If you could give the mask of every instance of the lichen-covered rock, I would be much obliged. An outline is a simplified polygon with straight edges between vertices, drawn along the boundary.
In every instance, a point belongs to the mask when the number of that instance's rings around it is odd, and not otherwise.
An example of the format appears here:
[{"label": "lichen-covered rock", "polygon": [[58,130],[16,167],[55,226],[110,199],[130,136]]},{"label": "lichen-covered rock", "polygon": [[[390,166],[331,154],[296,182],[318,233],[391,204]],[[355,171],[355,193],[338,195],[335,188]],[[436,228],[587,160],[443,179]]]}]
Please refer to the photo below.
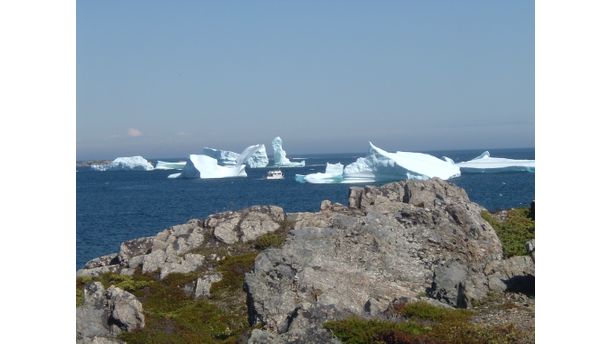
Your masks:
[{"label": "lichen-covered rock", "polygon": [[222,280],[222,275],[219,273],[210,273],[199,277],[196,282],[194,294],[194,298],[206,297],[210,297],[210,289],[213,283],[218,282]]},{"label": "lichen-covered rock", "polygon": [[154,237],[145,237],[126,241],[121,244],[119,253],[118,257],[121,262],[126,262],[130,259],[135,256],[140,256],[150,253]]},{"label": "lichen-covered rock", "polygon": [[145,321],[142,305],[135,296],[128,292],[116,287],[112,286],[106,290],[100,282],[94,282],[85,286],[84,291],[84,304],[76,308],[76,335],[78,343],[116,343],[121,341],[115,341],[111,338],[124,331],[132,331],[144,327]]},{"label": "lichen-covered rock", "polygon": [[76,274],[77,277],[86,277],[84,276],[96,277],[106,273],[118,273],[122,270],[120,265],[109,265],[107,266],[101,266],[90,268],[79,269]]},{"label": "lichen-covered rock", "polygon": [[107,306],[110,312],[110,316],[108,322],[112,324],[111,329],[119,328],[119,332],[125,331],[129,332],[145,327],[145,320],[142,305],[134,295],[117,287],[111,286],[106,292]]},{"label": "lichen-covered rock", "polygon": [[282,208],[275,206],[254,206],[242,210],[238,212],[231,211],[210,215],[204,222],[205,227],[211,229],[213,234],[217,239],[226,244],[233,244],[239,242],[246,242],[251,241],[264,234],[278,230],[285,219],[285,214]]},{"label": "lichen-covered rock", "polygon": [[[306,328],[319,329],[322,322],[342,314],[375,316],[386,310],[393,300],[402,297],[415,300],[425,293],[455,307],[469,307],[470,300],[484,297],[489,289],[484,271],[486,264],[503,258],[501,245],[493,229],[480,215],[482,208],[469,200],[465,192],[461,189],[438,179],[425,181],[402,181],[378,187],[352,188],[349,197],[349,208],[339,207],[335,208],[325,203],[321,212],[291,214],[297,224],[282,247],[268,249],[257,256],[253,273],[247,273],[245,278],[252,323],[262,323],[267,329],[284,337],[299,333],[309,337],[316,332],[304,332]],[[300,318],[308,314],[308,321]]]},{"label": "lichen-covered rock", "polygon": [[118,260],[119,258],[117,254],[108,254],[110,255],[101,256],[93,259],[89,261],[84,265],[84,269],[90,269],[117,264],[120,262]]}]

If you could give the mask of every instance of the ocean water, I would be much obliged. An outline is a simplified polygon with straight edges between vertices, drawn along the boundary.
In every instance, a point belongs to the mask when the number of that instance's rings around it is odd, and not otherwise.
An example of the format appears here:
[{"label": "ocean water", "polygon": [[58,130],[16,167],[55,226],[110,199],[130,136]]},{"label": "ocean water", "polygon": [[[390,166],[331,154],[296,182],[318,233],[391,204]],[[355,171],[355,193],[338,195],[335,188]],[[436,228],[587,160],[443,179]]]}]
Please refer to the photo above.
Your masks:
[{"label": "ocean water", "polygon": [[[76,174],[77,216],[76,268],[80,268],[90,259],[106,254],[117,252],[122,241],[155,234],[172,225],[182,223],[193,218],[203,218],[210,214],[228,210],[235,210],[258,204],[269,204],[281,206],[286,212],[317,211],[322,200],[326,199],[346,205],[350,184],[335,184],[321,185],[296,183],[294,179],[295,174],[305,174],[324,171],[326,162],[349,164],[366,153],[348,154],[326,154],[294,156],[290,158],[304,158],[307,165],[303,168],[291,168],[283,169],[285,180],[264,180],[268,169],[247,169],[248,178],[201,180],[167,179],[168,175],[177,171],[117,171],[99,172],[81,168]],[[513,207],[528,206],[535,196],[535,174],[524,172],[465,174],[449,181],[465,189],[471,199],[491,211]],[[489,151],[494,156],[518,159],[535,159],[535,149],[501,149]],[[439,157],[447,156],[456,161],[467,161],[477,156],[483,151],[471,150],[457,151],[434,151],[429,153]],[[167,162],[181,159],[159,159]]]}]

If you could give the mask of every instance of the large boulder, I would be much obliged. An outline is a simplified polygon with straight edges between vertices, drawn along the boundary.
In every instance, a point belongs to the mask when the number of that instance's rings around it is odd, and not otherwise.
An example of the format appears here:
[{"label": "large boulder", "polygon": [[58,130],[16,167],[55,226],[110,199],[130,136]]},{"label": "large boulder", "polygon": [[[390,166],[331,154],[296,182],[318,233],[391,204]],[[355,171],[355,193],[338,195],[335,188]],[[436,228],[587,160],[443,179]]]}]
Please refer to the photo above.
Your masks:
[{"label": "large boulder", "polygon": [[145,327],[145,317],[143,311],[142,305],[135,296],[128,292],[114,286],[109,287],[106,291],[101,282],[94,282],[85,286],[84,291],[84,304],[76,308],[76,334],[78,343],[113,343],[118,342],[112,338],[120,333],[125,331],[129,332]]},{"label": "large boulder", "polygon": [[121,333],[121,331],[125,331],[129,332],[145,327],[145,319],[142,305],[135,296],[128,292],[114,286],[110,286],[106,292],[107,306],[110,312],[110,316],[108,322],[112,324],[113,329],[117,332],[117,327]]},{"label": "large boulder", "polygon": [[253,206],[237,212],[231,211],[210,215],[205,221],[205,227],[211,230],[216,239],[226,244],[233,244],[239,242],[246,242],[251,241],[264,234],[278,230],[285,219],[285,214],[282,208],[275,206]]},{"label": "large boulder", "polygon": [[469,200],[464,190],[438,179],[425,181],[405,181],[388,184],[380,187],[351,188],[348,209],[325,204],[321,212],[309,215],[296,215],[296,229],[290,232],[283,247],[267,249],[257,257],[253,272],[245,275],[252,324],[261,323],[269,330],[284,337],[316,338],[323,343],[323,332],[318,332],[323,321],[348,314],[375,316],[385,311],[393,300],[399,298],[416,299],[423,293],[455,307],[469,307],[472,300],[484,297],[489,290],[484,270],[488,263],[502,259],[502,247],[493,229],[480,215],[482,208]]}]

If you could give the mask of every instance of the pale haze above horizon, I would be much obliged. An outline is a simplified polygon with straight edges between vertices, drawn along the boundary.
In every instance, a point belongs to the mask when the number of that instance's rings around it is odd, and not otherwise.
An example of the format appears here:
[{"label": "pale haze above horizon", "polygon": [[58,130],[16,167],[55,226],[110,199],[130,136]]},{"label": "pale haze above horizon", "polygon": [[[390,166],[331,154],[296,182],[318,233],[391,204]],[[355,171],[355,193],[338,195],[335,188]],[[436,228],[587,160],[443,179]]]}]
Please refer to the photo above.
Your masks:
[{"label": "pale haze above horizon", "polygon": [[316,153],[366,152],[369,140],[387,151],[417,151],[535,147],[534,31],[534,2],[525,0],[507,1],[268,1],[246,2],[214,1],[103,1],[81,0],[77,4],[77,160],[110,159],[120,156],[142,155],[148,158],[184,157],[206,146],[238,152],[250,144],[264,143],[271,154],[271,140],[281,135],[288,155]]}]

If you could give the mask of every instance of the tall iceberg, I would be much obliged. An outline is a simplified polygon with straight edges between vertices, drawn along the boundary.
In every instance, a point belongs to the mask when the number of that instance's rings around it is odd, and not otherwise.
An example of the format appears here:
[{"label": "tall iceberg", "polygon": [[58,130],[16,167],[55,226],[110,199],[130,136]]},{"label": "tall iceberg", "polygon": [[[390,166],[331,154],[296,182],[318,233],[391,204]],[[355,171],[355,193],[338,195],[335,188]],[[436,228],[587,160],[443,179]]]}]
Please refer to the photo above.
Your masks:
[{"label": "tall iceberg", "polygon": [[156,162],[155,170],[173,170],[171,169],[178,170],[182,170],[185,166],[187,162],[186,161],[170,162],[162,161],[160,160]]},{"label": "tall iceberg", "polygon": [[325,173],[316,173],[305,175],[296,175],[296,181],[320,184],[329,183],[365,183],[382,182],[406,179],[417,179],[422,180],[437,177],[445,180],[460,176],[460,169],[452,162],[443,160],[428,154],[409,152],[402,152],[390,153],[377,147],[370,142],[370,154],[365,157],[360,157],[354,162],[344,167],[340,174],[340,164],[328,164]]},{"label": "tall iceberg", "polygon": [[149,162],[142,156],[132,156],[128,157],[119,157],[113,160],[110,164],[106,165],[91,165],[91,168],[100,171],[107,171],[130,170],[134,170],[149,171],[154,169],[153,165]]},{"label": "tall iceberg", "polygon": [[303,160],[299,162],[292,162],[286,157],[286,153],[282,147],[282,139],[279,137],[275,137],[272,141],[273,154],[274,160],[274,167],[305,167],[305,161]]},{"label": "tall iceberg", "polygon": [[246,160],[254,154],[259,149],[261,145],[254,145],[246,148],[236,159],[236,165],[220,165],[216,159],[206,155],[191,154],[182,172],[169,175],[168,178],[192,178],[209,179],[235,177],[246,177],[245,164]]},{"label": "tall iceberg", "polygon": [[521,160],[493,157],[492,157],[487,150],[477,157],[471,160],[455,164],[460,168],[463,173],[484,173],[488,172],[492,173],[505,172],[535,172],[535,160]]},{"label": "tall iceberg", "polygon": [[[237,165],[237,160],[240,156],[240,154],[230,151],[226,151],[208,147],[203,148],[203,154],[211,157],[216,159],[220,165]],[[264,144],[259,144],[257,150],[246,161],[246,165],[250,168],[261,168],[267,166],[269,162],[265,146]]]}]

